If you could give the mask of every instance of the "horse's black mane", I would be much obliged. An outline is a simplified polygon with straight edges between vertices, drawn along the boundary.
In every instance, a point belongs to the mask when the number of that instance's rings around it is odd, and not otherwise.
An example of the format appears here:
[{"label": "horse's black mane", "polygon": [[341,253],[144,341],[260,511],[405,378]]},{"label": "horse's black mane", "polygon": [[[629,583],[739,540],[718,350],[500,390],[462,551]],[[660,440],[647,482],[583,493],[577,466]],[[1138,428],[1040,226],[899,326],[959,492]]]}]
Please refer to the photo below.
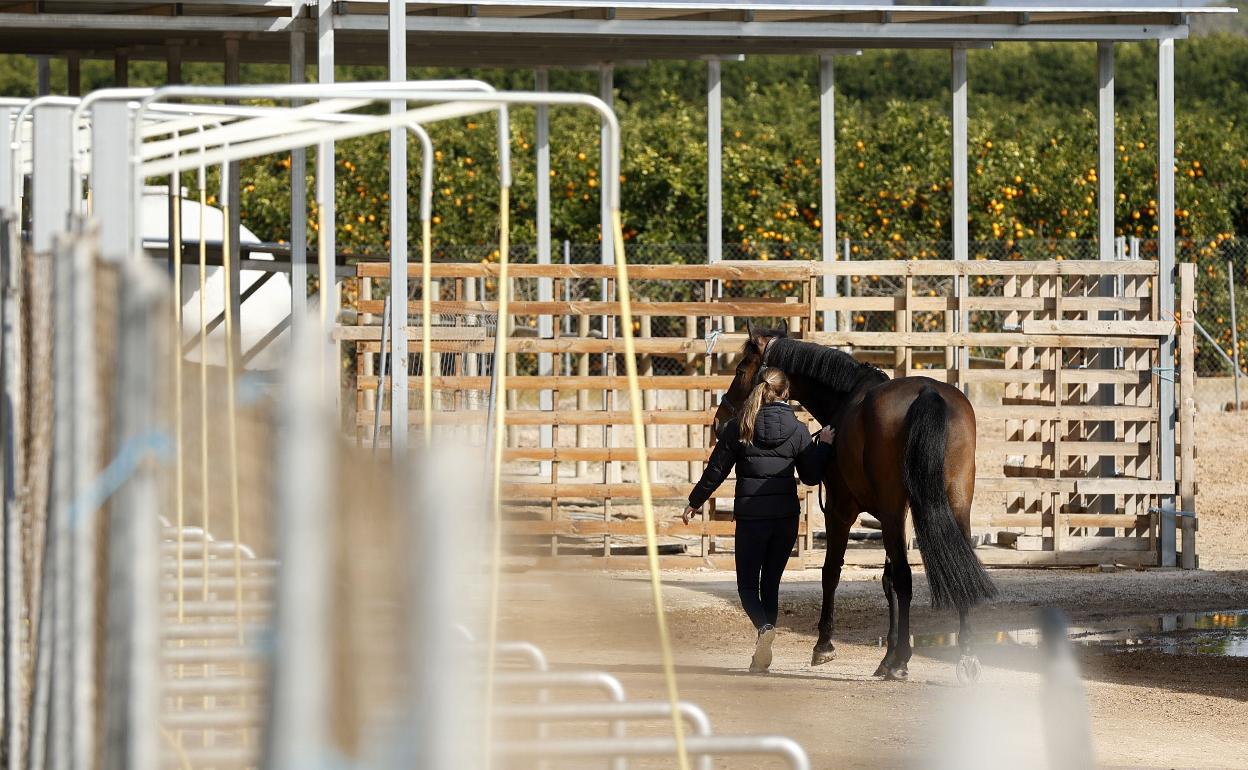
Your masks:
[{"label": "horse's black mane", "polygon": [[777,336],[767,347],[766,360],[767,366],[775,366],[787,372],[805,375],[838,392],[850,393],[856,390],[863,381],[882,382],[888,379],[884,372],[872,364],[857,361],[854,357],[837,349],[813,343]]}]

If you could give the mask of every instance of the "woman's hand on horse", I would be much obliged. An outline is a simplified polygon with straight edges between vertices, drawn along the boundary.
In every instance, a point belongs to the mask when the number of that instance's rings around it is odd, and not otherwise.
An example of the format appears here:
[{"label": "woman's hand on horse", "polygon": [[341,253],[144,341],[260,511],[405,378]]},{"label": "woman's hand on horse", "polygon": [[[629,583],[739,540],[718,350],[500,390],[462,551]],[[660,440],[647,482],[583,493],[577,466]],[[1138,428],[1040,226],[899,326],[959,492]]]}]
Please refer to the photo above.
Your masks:
[{"label": "woman's hand on horse", "polygon": [[682,514],[682,520],[685,525],[688,525],[693,517],[701,513],[701,508],[695,508],[687,505]]},{"label": "woman's hand on horse", "polygon": [[834,426],[828,425],[821,429],[818,435],[818,441],[822,443],[829,444],[833,443],[836,432]]}]

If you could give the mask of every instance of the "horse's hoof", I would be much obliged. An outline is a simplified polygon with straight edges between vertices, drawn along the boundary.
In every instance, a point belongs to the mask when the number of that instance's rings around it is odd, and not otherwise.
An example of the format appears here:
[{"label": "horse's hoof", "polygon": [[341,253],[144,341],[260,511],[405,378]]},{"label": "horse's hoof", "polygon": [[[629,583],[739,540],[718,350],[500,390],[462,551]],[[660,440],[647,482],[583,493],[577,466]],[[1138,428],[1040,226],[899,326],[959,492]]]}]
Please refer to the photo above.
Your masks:
[{"label": "horse's hoof", "polygon": [[835,649],[831,647],[825,650],[817,648],[812,652],[811,666],[818,666],[836,659],[836,654]]},{"label": "horse's hoof", "polygon": [[979,680],[981,673],[981,665],[979,659],[973,655],[963,655],[956,664],[955,671],[958,682],[963,685],[973,684]]},{"label": "horse's hoof", "polygon": [[908,680],[908,670],[905,664],[894,668],[888,668],[884,675],[885,681],[904,681]]},{"label": "horse's hoof", "polygon": [[887,677],[891,669],[885,662],[881,662],[875,671],[873,676],[880,677]]}]

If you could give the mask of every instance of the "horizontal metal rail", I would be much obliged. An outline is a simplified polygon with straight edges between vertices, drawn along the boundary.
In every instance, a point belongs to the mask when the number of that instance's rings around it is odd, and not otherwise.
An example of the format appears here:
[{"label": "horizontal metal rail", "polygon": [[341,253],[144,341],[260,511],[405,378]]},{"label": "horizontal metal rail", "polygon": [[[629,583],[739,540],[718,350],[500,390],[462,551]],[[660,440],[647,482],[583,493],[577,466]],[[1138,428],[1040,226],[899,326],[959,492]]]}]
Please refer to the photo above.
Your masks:
[{"label": "horizontal metal rail", "polygon": [[[631,738],[578,739],[535,741],[505,741],[496,745],[496,754],[511,758],[553,759],[674,756],[676,752],[675,738],[659,737],[635,737]],[[689,736],[683,741],[688,754],[703,756],[773,756],[784,760],[791,770],[810,770],[810,760],[800,745],[792,739],[781,736]]]},{"label": "horizontal metal rail", "polygon": [[[636,701],[620,703],[570,703],[502,706],[495,709],[494,714],[496,718],[509,721],[535,722],[541,724],[564,722],[636,721],[661,719],[671,720],[671,705],[665,701]],[[688,702],[678,702],[677,710],[695,736],[708,737],[712,734],[710,719],[702,708]],[[703,755],[698,764],[700,770],[711,770],[713,761],[711,755]]]},{"label": "horizontal metal rail", "polygon": [[495,682],[501,688],[526,689],[596,689],[607,695],[613,701],[622,703],[625,699],[624,688],[617,678],[604,672],[590,671],[572,671],[568,672],[510,672],[500,673]]},{"label": "horizontal metal rail", "polygon": [[499,642],[495,653],[499,656],[508,656],[524,658],[529,662],[533,670],[537,672],[547,672],[549,668],[547,660],[540,648],[530,642],[515,641],[517,642]]},{"label": "horizontal metal rail", "polygon": [[[625,702],[625,694],[623,686],[617,678],[604,672],[590,671],[556,672],[543,671],[521,673],[509,672],[497,674],[494,681],[495,687],[499,689],[534,689],[541,704],[547,702],[551,690],[577,689],[595,689],[605,694],[615,705]],[[626,737],[626,724],[623,719],[611,720],[611,731],[613,738],[621,740]],[[613,770],[625,770],[627,764],[621,761],[612,762]]]}]

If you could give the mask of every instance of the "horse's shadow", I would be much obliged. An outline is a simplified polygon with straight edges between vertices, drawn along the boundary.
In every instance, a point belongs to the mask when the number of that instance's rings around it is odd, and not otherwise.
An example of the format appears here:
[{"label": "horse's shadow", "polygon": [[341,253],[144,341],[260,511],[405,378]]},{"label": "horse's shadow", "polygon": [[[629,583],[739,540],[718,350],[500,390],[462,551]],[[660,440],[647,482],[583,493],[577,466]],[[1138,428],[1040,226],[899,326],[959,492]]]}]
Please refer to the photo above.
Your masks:
[{"label": "horse's shadow", "polygon": [[[775,669],[764,674],[750,672],[747,668],[724,667],[682,664],[674,666],[677,674],[704,675],[761,680],[782,679],[792,681],[893,684],[903,686],[957,687],[958,685],[948,682],[913,678],[905,681],[889,681],[877,676],[828,670],[825,674],[818,669],[809,667],[799,670]],[[610,667],[610,673],[618,675],[663,675],[662,666],[644,664],[623,664]]]}]

